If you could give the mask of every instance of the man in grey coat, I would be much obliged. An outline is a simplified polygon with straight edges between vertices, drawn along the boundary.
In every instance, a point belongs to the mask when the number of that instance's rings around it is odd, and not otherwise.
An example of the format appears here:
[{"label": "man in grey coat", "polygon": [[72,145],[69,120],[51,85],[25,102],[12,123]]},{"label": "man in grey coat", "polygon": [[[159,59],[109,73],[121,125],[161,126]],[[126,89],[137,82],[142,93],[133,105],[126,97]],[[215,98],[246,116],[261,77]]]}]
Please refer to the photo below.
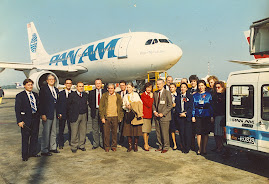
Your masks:
[{"label": "man in grey coat", "polygon": [[158,89],[154,94],[153,110],[155,123],[157,139],[157,142],[159,147],[156,151],[161,151],[161,153],[166,153],[168,150],[170,146],[169,137],[169,127],[171,118],[172,100],[171,92],[164,89],[164,80],[162,79],[158,79],[157,82],[157,87]]}]

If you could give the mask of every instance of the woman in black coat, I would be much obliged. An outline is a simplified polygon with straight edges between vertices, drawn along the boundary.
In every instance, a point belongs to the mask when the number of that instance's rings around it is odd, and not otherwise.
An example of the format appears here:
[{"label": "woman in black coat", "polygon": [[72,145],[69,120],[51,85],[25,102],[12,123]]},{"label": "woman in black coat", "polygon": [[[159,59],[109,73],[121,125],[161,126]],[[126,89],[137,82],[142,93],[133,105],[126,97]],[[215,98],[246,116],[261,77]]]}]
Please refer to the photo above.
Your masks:
[{"label": "woman in black coat", "polygon": [[180,136],[180,140],[182,147],[182,152],[184,153],[188,153],[190,149],[191,144],[192,132],[192,124],[191,120],[192,116],[193,100],[193,98],[191,94],[187,92],[188,88],[188,86],[186,83],[182,83],[180,86],[180,94],[177,95],[176,100],[176,112],[175,112],[177,115],[177,123],[179,127]]},{"label": "woman in black coat", "polygon": [[225,86],[224,82],[220,81],[217,81],[214,86],[215,86],[215,92],[212,96],[213,105],[214,113],[213,111],[214,119],[214,136],[216,144],[216,148],[214,150],[219,153],[220,152],[222,151],[223,147],[223,137],[224,133],[223,128],[225,125],[226,104],[226,97]]}]

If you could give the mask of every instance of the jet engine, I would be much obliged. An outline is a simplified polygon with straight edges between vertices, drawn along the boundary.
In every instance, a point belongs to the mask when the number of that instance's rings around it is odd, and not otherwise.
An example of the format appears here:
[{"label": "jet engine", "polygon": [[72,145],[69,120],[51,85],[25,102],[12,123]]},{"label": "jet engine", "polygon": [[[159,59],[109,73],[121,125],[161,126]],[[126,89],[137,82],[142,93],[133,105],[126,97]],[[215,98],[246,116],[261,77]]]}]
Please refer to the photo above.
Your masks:
[{"label": "jet engine", "polygon": [[29,78],[34,81],[33,87],[33,91],[38,92],[39,92],[40,88],[45,84],[46,84],[46,80],[48,75],[50,74],[54,75],[56,80],[55,83],[55,87],[58,87],[59,83],[59,80],[57,76],[53,72],[49,71],[41,70],[43,71],[37,71],[35,72],[31,71],[30,74]]}]

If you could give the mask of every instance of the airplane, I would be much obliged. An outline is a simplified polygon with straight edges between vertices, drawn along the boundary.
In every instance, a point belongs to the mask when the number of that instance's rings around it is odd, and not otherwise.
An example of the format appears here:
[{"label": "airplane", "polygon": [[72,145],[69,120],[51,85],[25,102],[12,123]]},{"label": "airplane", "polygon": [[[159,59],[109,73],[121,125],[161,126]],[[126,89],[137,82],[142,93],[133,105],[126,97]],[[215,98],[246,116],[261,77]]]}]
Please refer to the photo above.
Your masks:
[{"label": "airplane", "polygon": [[229,60],[229,62],[231,62],[250,66],[250,67],[255,69],[262,68],[268,68],[269,66],[269,53],[268,49],[269,37],[269,18],[266,18],[252,23],[254,24],[250,26],[250,30],[244,32],[245,37],[247,41],[250,46],[250,53],[254,56],[254,60],[250,61]]},{"label": "airplane", "polygon": [[23,71],[26,77],[32,79],[34,82],[34,90],[39,91],[41,86],[45,83],[47,75],[52,74],[56,77],[56,86],[64,83],[65,78],[72,78],[73,82],[75,83],[79,81],[90,83],[94,83],[96,78],[102,78],[103,83],[118,82],[121,80],[131,81],[136,80],[145,80],[149,72],[151,77],[154,77],[154,73],[150,72],[155,71],[166,71],[176,64],[182,56],[182,52],[181,48],[174,44],[165,36],[161,34],[150,32],[132,32],[121,34],[80,46],[50,55],[46,52],[33,22],[27,24],[28,35],[31,63],[22,63],[0,62],[0,72],[7,68]]},{"label": "airplane", "polygon": [[16,89],[23,88],[25,87],[19,82],[15,82],[16,88]]}]

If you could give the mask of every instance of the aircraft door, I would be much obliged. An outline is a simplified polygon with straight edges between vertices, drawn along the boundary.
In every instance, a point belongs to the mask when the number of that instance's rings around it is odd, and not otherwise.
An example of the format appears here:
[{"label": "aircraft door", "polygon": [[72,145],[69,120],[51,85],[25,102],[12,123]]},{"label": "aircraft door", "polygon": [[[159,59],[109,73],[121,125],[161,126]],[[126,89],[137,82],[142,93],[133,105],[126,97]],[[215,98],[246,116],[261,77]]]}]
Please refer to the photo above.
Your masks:
[{"label": "aircraft door", "polygon": [[131,36],[127,37],[125,37],[121,38],[121,41],[119,46],[118,55],[118,59],[125,58],[127,58],[128,57],[127,52],[129,41],[130,43]]},{"label": "aircraft door", "polygon": [[268,80],[269,76],[269,72],[263,72],[265,73],[260,73],[258,87],[258,105],[259,103],[258,111],[258,125],[257,129],[258,137],[258,151],[267,152],[269,152],[269,85]]}]

